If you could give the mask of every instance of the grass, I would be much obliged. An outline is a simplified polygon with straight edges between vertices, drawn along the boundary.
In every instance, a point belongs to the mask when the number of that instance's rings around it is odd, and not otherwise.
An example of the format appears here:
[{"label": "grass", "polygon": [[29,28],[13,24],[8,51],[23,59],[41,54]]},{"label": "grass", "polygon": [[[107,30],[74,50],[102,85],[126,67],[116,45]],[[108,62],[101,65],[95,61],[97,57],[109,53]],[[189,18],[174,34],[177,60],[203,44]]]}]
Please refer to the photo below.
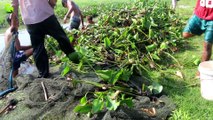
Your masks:
[{"label": "grass", "polygon": [[[174,115],[169,119],[174,120],[211,120],[213,117],[213,107],[212,109],[213,102],[212,101],[208,101],[204,99],[201,97],[200,88],[200,81],[199,79],[195,79],[195,74],[198,70],[198,66],[193,64],[193,58],[200,58],[202,53],[202,43],[204,38],[203,35],[201,36],[196,36],[185,41],[187,45],[174,55],[176,59],[180,62],[181,66],[173,67],[174,68],[169,68],[162,73],[154,72],[153,71],[153,75],[157,78],[155,79],[160,79],[160,82],[164,85],[164,89],[170,98],[175,102],[177,106],[177,110],[175,112],[174,110]],[[178,5],[176,11],[176,13],[181,15],[186,21],[189,19],[193,12],[194,6],[195,8],[196,1],[192,0],[180,0],[179,2],[178,0]],[[184,77],[183,79],[180,78],[175,75],[177,71],[181,71]]]},{"label": "grass", "polygon": [[5,8],[2,6],[4,6],[10,2],[7,0],[0,0],[0,7],[1,5],[0,10],[0,28],[5,27],[5,23],[7,14],[5,11]]}]

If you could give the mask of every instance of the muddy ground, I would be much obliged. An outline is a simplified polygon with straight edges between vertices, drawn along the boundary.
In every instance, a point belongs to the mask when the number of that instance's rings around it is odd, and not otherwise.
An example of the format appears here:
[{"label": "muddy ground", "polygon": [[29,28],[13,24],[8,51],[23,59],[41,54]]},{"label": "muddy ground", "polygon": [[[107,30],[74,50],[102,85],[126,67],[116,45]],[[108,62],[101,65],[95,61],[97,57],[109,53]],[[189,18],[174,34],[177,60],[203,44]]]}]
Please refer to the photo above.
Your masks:
[{"label": "muddy ground", "polygon": [[[74,107],[78,104],[80,98],[86,93],[94,90],[94,86],[87,84],[79,84],[74,87],[71,81],[69,81],[65,78],[60,76],[60,67],[51,67],[51,77],[47,79],[41,78],[37,78],[37,73],[29,75],[19,75],[15,80],[14,86],[18,86],[17,90],[1,98],[0,103],[0,109],[2,109],[7,105],[9,101],[14,100],[18,101],[13,110],[2,112],[0,115],[1,120],[35,120],[39,119],[44,120],[102,120],[140,120],[144,119],[151,120],[161,120],[167,119],[175,108],[174,104],[167,96],[163,95],[159,96],[157,99],[158,102],[153,102],[150,97],[144,96],[139,96],[134,98],[134,108],[128,108],[127,106],[123,106],[119,107],[116,111],[109,111],[105,110],[98,114],[91,116],[83,115],[73,112]],[[72,73],[72,75],[78,79],[99,82],[100,80],[96,75],[92,73],[86,74],[81,74]],[[47,95],[48,100],[45,100],[44,90],[42,84],[46,87]],[[6,85],[4,81],[1,81],[0,86],[1,89],[4,89]],[[151,113],[143,110],[147,110],[154,109],[156,112],[156,114],[149,114]]]}]

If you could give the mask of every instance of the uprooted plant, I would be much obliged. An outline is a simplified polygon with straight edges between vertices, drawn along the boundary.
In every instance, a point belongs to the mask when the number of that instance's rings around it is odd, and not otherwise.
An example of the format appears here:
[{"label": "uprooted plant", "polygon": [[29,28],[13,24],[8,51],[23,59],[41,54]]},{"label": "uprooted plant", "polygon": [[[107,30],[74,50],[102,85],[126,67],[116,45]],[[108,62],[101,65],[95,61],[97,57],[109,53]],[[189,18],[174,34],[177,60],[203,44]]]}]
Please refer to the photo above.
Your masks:
[{"label": "uprooted plant", "polygon": [[[166,67],[162,65],[168,58],[175,59],[172,55],[182,44],[181,37],[181,33],[183,22],[174,11],[169,8],[168,4],[164,2],[148,1],[141,0],[118,9],[114,9],[106,13],[99,14],[98,24],[91,26],[83,32],[75,31],[69,34],[71,42],[77,39],[78,44],[74,47],[77,53],[76,57],[78,64],[74,64],[65,56],[62,53],[57,47],[57,43],[52,42],[48,42],[47,47],[55,55],[63,61],[60,63],[64,65],[64,69],[62,72],[62,76],[68,75],[71,69],[69,68],[73,67],[82,72],[95,72],[99,78],[103,80],[101,83],[73,79],[73,83],[84,83],[91,84],[97,87],[97,90],[88,92],[80,101],[79,105],[75,107],[75,112],[86,113],[96,113],[104,109],[115,110],[121,105],[125,104],[130,107],[132,106],[132,97],[139,95],[153,95],[158,94],[162,91],[163,87],[157,83],[153,81],[151,75],[147,80],[152,84],[142,84],[140,89],[130,86],[129,82],[131,76],[137,75],[138,76],[146,76],[152,70],[159,70]],[[86,99],[88,95],[92,99]],[[74,39],[74,34],[78,36]],[[51,41],[50,37],[49,41]]]}]

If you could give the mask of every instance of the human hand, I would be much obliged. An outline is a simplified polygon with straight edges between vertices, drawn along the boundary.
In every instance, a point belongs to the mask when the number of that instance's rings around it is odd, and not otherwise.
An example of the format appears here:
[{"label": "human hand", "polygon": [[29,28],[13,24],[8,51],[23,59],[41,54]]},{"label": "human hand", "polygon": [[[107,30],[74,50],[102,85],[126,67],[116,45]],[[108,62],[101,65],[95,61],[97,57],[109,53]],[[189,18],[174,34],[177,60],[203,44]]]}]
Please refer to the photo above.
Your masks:
[{"label": "human hand", "polygon": [[53,9],[56,5],[57,1],[58,0],[49,0],[49,3]]},{"label": "human hand", "polygon": [[65,17],[64,16],[63,23],[67,23],[67,18]]},{"label": "human hand", "polygon": [[18,16],[16,14],[12,14],[11,17],[11,32],[13,32],[18,31],[19,23]]},{"label": "human hand", "polygon": [[85,30],[85,26],[83,24],[82,29],[83,30]]}]

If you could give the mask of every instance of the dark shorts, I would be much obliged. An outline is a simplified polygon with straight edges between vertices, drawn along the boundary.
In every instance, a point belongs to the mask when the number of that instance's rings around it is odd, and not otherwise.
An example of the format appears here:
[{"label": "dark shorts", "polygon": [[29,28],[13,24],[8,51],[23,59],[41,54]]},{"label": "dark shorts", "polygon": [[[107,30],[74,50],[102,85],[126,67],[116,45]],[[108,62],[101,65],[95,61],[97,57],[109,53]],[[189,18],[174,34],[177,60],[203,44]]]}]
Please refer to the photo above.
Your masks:
[{"label": "dark shorts", "polygon": [[195,35],[200,35],[204,33],[204,38],[206,42],[213,43],[213,21],[211,20],[205,20],[201,19],[195,15],[193,15],[189,20],[183,32],[187,32]]},{"label": "dark shorts", "polygon": [[80,23],[80,18],[75,16],[74,15],[71,19],[70,24],[70,29],[79,29]]},{"label": "dark shorts", "polygon": [[17,53],[16,51],[15,57],[13,63],[13,70],[18,70],[18,69],[20,66],[21,62],[26,61],[27,57],[24,53],[23,51],[18,51]]}]

